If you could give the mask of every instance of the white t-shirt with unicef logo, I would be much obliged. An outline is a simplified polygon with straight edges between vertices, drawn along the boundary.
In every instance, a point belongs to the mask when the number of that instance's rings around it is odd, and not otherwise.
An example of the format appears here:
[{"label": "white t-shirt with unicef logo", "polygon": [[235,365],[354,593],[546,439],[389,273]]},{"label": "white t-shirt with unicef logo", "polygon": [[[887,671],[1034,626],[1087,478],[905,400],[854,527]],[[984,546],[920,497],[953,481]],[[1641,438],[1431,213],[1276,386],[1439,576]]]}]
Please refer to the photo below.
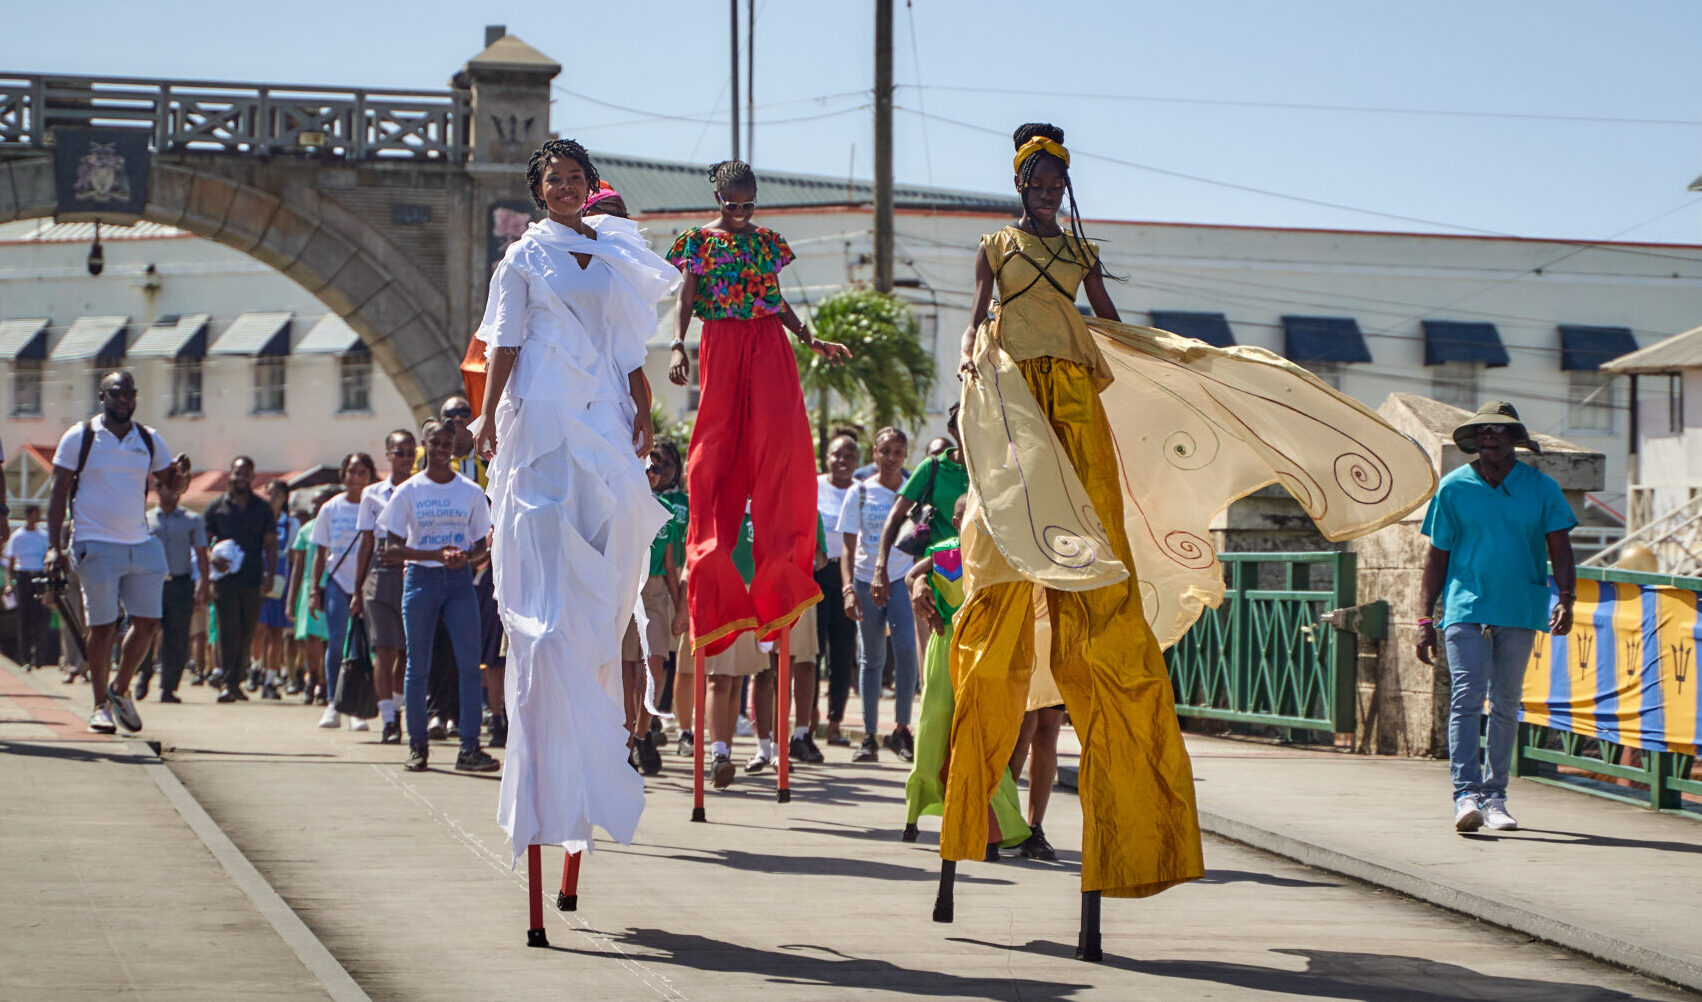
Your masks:
[{"label": "white t-shirt with unicef logo", "polygon": [[[877,475],[855,483],[845,493],[837,526],[837,533],[856,535],[858,539],[854,567],[855,581],[869,583],[874,580],[876,553],[887,518],[899,495],[879,483]],[[913,557],[894,547],[889,553],[887,566],[888,582],[897,581],[905,575],[914,563]]]},{"label": "white t-shirt with unicef logo", "polygon": [[[491,527],[488,501],[482,489],[474,482],[458,474],[447,483],[436,483],[423,471],[398,486],[378,520],[377,530],[405,538],[408,548],[424,550],[452,546],[467,551],[486,537]],[[421,566],[442,566],[438,560],[409,561]]]}]

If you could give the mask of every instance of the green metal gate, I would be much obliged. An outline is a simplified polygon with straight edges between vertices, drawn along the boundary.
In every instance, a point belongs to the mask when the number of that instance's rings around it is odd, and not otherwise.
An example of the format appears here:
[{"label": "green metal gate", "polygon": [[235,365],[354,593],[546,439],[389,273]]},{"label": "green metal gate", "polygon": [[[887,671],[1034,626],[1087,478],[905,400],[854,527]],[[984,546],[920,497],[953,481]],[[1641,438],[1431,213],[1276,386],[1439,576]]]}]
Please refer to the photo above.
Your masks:
[{"label": "green metal gate", "polygon": [[[1356,601],[1356,554],[1332,552],[1218,554],[1229,576],[1223,604],[1205,614],[1166,654],[1179,714],[1246,723],[1339,733],[1355,730],[1356,635],[1322,621],[1326,612],[1352,607]],[[1262,578],[1279,580],[1278,588],[1259,588]],[[1327,573],[1328,582],[1315,580]]]}]

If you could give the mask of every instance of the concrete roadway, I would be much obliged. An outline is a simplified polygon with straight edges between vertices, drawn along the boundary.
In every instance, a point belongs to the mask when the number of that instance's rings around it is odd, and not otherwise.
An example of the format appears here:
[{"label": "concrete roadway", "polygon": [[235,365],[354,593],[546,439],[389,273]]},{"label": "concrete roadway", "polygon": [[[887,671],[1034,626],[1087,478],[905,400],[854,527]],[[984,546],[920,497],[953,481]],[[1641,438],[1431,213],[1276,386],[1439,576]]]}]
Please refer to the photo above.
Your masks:
[{"label": "concrete roadway", "polygon": [[[453,773],[453,746],[437,745],[431,772],[403,773],[402,752],[366,734],[316,729],[317,711],[292,702],[215,705],[206,689],[187,689],[184,705],[143,704],[144,739],[160,742],[170,775],[156,781],[135,744],[82,735],[88,690],[0,665],[0,973],[0,999],[533,999],[863,999],[1275,999],[1585,1001],[1695,999],[1688,993],[1390,893],[1208,837],[1208,879],[1145,900],[1104,902],[1105,964],[1082,964],[1071,957],[1077,927],[1079,806],[1067,791],[1056,792],[1046,827],[1062,858],[1053,866],[1009,859],[960,866],[955,924],[930,921],[938,865],[931,829],[914,846],[900,843],[904,769],[887,755],[878,765],[850,766],[844,749],[829,749],[833,763],[797,770],[792,804],[775,804],[772,773],[709,795],[709,824],[691,824],[687,761],[667,754],[634,845],[601,844],[584,866],[578,913],[546,912],[550,949],[527,949],[524,871],[513,871],[495,818],[496,778]],[[278,895],[306,930],[274,920],[168,798],[174,776]],[[321,942],[359,988],[303,964]],[[544,850],[552,884],[562,852]]]}]

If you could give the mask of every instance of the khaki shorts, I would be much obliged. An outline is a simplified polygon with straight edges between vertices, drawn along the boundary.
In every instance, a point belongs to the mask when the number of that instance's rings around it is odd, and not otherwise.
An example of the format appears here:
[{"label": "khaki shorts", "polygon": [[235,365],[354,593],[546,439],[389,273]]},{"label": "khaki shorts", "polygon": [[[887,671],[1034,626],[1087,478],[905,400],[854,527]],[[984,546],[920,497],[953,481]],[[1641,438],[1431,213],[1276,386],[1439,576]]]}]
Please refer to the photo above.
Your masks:
[{"label": "khaki shorts", "polygon": [[796,622],[790,633],[790,652],[792,663],[805,662],[815,663],[818,656],[817,611],[819,607],[819,602],[806,609]]},{"label": "khaki shorts", "polygon": [[[671,624],[673,609],[666,578],[662,576],[652,576],[647,579],[641,592],[641,599],[647,621],[644,638],[652,657],[665,658],[672,639]],[[637,617],[633,616],[629,623],[622,645],[622,660],[636,662],[644,657],[639,637]]]},{"label": "khaki shorts", "polygon": [[363,598],[369,643],[375,648],[406,650],[406,638],[403,626],[401,603],[401,585],[405,568],[373,566],[363,586]]},{"label": "khaki shorts", "polygon": [[[713,676],[748,676],[758,674],[769,667],[769,657],[757,649],[754,634],[749,631],[742,632],[729,648],[719,654],[706,658],[706,674]],[[693,656],[689,634],[680,638],[676,655],[676,673],[689,676],[693,670]]]}]

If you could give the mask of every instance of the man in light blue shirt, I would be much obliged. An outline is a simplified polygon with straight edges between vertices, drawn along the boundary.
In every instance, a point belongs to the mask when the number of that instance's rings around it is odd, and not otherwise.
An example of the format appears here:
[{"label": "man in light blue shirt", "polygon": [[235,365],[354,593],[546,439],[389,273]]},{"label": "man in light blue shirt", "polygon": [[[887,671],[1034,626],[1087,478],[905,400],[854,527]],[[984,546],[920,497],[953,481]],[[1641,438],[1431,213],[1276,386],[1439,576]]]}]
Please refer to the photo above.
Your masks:
[{"label": "man in light blue shirt", "polygon": [[[1451,679],[1449,745],[1457,832],[1470,833],[1485,824],[1500,831],[1518,827],[1505,804],[1524,673],[1537,630],[1563,635],[1571,630],[1576,568],[1568,532],[1578,524],[1556,481],[1513,457],[1518,444],[1539,452],[1511,403],[1489,402],[1453,433],[1460,450],[1479,458],[1445,475],[1426,515],[1422,531],[1432,540],[1421,584],[1418,658],[1431,665],[1438,634],[1430,617],[1440,597],[1444,606],[1440,623]],[[1479,734],[1486,694],[1490,705],[1486,757],[1480,748]],[[1550,606],[1548,564],[1552,564],[1559,599]]]}]

